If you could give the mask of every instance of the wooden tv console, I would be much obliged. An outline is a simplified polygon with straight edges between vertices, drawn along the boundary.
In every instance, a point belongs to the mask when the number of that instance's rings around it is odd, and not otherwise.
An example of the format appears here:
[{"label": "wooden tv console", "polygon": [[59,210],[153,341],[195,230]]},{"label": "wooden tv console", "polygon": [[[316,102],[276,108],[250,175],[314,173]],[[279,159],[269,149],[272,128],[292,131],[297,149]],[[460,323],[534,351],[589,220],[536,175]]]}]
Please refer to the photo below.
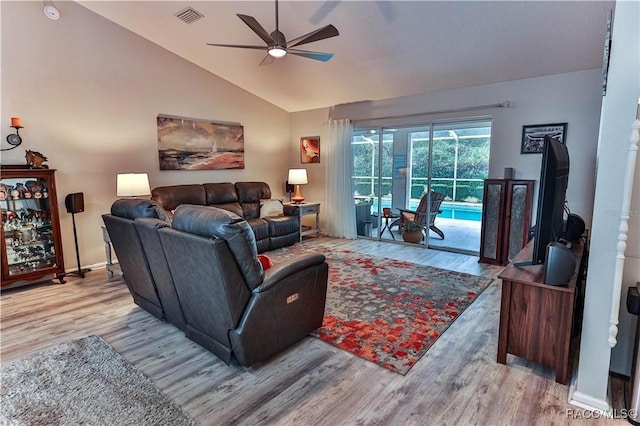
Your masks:
[{"label": "wooden tv console", "polygon": [[572,330],[575,322],[581,321],[582,304],[578,302],[578,311],[575,307],[582,293],[577,286],[582,278],[581,267],[584,248],[582,243],[573,243],[571,248],[576,258],[576,272],[567,286],[552,286],[543,283],[544,275],[544,265],[516,267],[512,263],[531,260],[534,243],[532,239],[498,276],[502,281],[502,291],[497,362],[506,364],[507,353],[556,369],[556,382],[567,385],[571,366],[571,350]]}]

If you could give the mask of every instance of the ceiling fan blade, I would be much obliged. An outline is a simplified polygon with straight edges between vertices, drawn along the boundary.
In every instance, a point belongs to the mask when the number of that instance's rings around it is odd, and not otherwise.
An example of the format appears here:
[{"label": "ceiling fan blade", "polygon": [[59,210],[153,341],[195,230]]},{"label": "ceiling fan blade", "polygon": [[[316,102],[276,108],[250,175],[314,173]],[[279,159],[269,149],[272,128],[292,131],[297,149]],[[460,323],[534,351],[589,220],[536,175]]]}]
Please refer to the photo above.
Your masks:
[{"label": "ceiling fan blade", "polygon": [[317,52],[307,51],[295,49],[289,49],[288,52],[290,54],[325,62],[329,61],[334,55],[331,53]]},{"label": "ceiling fan blade", "polygon": [[272,64],[275,60],[275,58],[268,54],[267,54],[263,60],[259,63],[259,66],[268,65]]},{"label": "ceiling fan blade", "polygon": [[268,32],[266,31],[256,19],[250,16],[241,14],[237,14],[237,16],[257,34],[260,38],[264,40],[267,45],[275,44],[275,42]]},{"label": "ceiling fan blade", "polygon": [[287,43],[287,47],[291,47],[329,38],[340,35],[338,31],[333,25],[328,25],[326,26],[314,31],[297,38]]},{"label": "ceiling fan blade", "polygon": [[208,43],[206,44],[210,46],[221,47],[226,47],[239,48],[252,49],[265,50],[266,48],[265,46],[245,45],[225,44],[218,44]]}]

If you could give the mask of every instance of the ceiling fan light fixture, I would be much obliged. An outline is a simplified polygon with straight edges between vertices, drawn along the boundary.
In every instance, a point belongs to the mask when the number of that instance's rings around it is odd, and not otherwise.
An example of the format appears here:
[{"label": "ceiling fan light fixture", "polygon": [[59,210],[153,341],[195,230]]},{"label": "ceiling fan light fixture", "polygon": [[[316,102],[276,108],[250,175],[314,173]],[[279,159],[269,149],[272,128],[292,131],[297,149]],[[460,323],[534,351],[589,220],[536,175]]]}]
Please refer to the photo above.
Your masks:
[{"label": "ceiling fan light fixture", "polygon": [[279,46],[273,46],[268,49],[268,54],[273,57],[276,58],[280,58],[284,57],[287,53],[287,51],[283,48]]},{"label": "ceiling fan light fixture", "polygon": [[287,42],[283,33],[279,31],[278,0],[275,0],[275,15],[276,29],[269,34],[259,22],[252,16],[241,14],[236,14],[252,31],[264,41],[266,45],[216,44],[218,43],[207,43],[207,45],[218,47],[226,47],[267,51],[267,54],[260,63],[259,66],[272,64],[275,60],[283,57],[289,54],[315,60],[326,62],[333,57],[332,53],[317,52],[300,50],[297,46],[334,37],[339,35],[338,30],[332,25],[327,25],[304,35]]}]

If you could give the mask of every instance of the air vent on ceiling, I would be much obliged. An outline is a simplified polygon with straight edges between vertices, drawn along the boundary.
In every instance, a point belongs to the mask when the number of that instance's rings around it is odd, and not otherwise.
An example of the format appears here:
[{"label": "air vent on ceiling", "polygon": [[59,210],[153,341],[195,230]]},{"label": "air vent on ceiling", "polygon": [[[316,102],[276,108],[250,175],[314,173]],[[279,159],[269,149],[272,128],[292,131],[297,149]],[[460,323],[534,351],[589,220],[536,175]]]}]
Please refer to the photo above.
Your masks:
[{"label": "air vent on ceiling", "polygon": [[192,23],[204,17],[205,16],[191,7],[187,7],[187,8],[175,14],[175,16],[184,22],[188,24]]}]

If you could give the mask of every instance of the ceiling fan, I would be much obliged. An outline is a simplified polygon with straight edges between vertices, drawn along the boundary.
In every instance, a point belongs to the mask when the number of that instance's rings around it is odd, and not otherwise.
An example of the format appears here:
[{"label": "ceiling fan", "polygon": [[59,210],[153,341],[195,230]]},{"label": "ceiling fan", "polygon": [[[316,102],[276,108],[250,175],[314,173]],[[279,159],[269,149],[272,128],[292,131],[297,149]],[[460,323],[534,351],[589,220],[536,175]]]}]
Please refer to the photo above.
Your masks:
[{"label": "ceiling fan", "polygon": [[279,31],[278,0],[275,0],[275,13],[276,29],[270,34],[261,26],[256,19],[250,16],[241,14],[236,15],[257,34],[266,44],[265,46],[206,43],[211,46],[240,48],[249,49],[266,50],[268,55],[261,61],[259,65],[267,65],[273,63],[275,59],[284,57],[288,53],[294,55],[325,62],[330,60],[334,55],[331,53],[318,52],[295,49],[293,47],[333,37],[339,35],[338,30],[332,25],[328,25],[292,40],[287,42],[283,33]]}]

